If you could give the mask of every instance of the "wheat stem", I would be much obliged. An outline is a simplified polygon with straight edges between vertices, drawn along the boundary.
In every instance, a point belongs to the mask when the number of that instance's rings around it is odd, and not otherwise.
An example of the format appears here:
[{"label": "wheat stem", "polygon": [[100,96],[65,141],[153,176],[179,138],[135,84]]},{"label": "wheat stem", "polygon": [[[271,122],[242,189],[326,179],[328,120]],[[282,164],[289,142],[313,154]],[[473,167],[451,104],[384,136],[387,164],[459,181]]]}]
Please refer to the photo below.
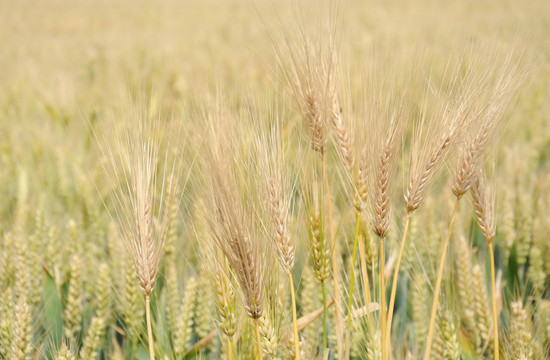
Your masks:
[{"label": "wheat stem", "polygon": [[227,359],[229,360],[233,360],[232,346],[233,346],[232,342],[232,338],[230,337],[228,337],[227,340]]},{"label": "wheat stem", "polygon": [[493,247],[490,241],[488,245],[489,247],[490,258],[491,272],[491,281],[492,303],[493,329],[493,349],[494,353],[493,358],[495,360],[499,360],[499,351],[498,328],[498,324],[497,311],[496,300],[495,277],[495,268]]},{"label": "wheat stem", "polygon": [[323,358],[325,358],[325,354],[327,350],[327,305],[326,294],[326,290],[325,281],[321,282],[322,291],[323,311],[323,349],[322,354],[323,352]]},{"label": "wheat stem", "polygon": [[300,360],[299,340],[297,324],[297,317],[296,308],[295,293],[292,274],[290,272],[288,275],[290,289],[291,291],[291,295],[293,323],[294,342],[295,358],[296,360]]},{"label": "wheat stem", "polygon": [[342,327],[341,329],[342,321],[340,309],[341,300],[340,302],[339,281],[339,275],[337,255],[335,249],[335,237],[332,213],[331,193],[328,180],[325,155],[323,153],[321,158],[322,162],[322,169],[327,201],[329,227],[330,243],[332,248],[331,261],[332,259],[333,282],[333,288],[335,304],[335,315],[336,319],[335,324],[337,339],[337,349],[339,354],[342,354]]},{"label": "wheat stem", "polygon": [[384,254],[384,239],[380,237],[379,242],[380,254],[379,258],[380,268],[379,272],[380,282],[380,311],[381,333],[381,359],[386,360],[387,356],[386,351],[384,344],[384,339],[383,334],[385,334],[385,329],[386,325],[385,323],[386,319],[385,306],[385,290],[384,267],[384,261],[385,263]]},{"label": "wheat stem", "polygon": [[438,304],[444,266],[448,247],[456,218],[459,202],[458,196],[454,206],[447,234],[443,247],[441,254],[437,277],[436,286],[434,290],[434,298],[432,306],[429,326],[424,357],[424,360],[429,360],[432,343]]},{"label": "wheat stem", "polygon": [[146,318],[148,334],[148,340],[149,348],[150,360],[154,360],[155,358],[153,339],[152,332],[151,318],[150,307],[150,296],[146,294]]},{"label": "wheat stem", "polygon": [[355,267],[357,251],[358,243],[358,239],[360,227],[360,215],[358,212],[356,215],[356,227],[354,239],[354,243],[352,256],[351,277],[350,282],[350,286],[348,300],[348,309],[347,326],[348,332],[350,329],[352,309],[352,303],[354,287],[355,277],[354,271]]},{"label": "wheat stem", "polygon": [[[368,307],[371,302],[371,298],[370,293],[368,275],[366,262],[365,255],[365,249],[362,236],[360,235],[358,238],[359,247],[359,251],[361,263],[361,267],[363,280],[364,293],[366,306]],[[369,317],[370,312],[367,312],[367,317]]]},{"label": "wheat stem", "polygon": [[258,356],[257,359],[263,359],[263,354],[262,349],[260,332],[259,327],[259,319],[256,319],[252,320],[254,323],[256,335],[257,348],[257,352]]},{"label": "wheat stem", "polygon": [[410,220],[411,212],[408,212],[406,216],[403,234],[402,237],[398,256],[393,276],[392,283],[392,287],[388,311],[387,329],[386,330],[385,339],[386,345],[389,351],[389,347],[391,332],[392,321],[397,287],[397,283],[400,265],[404,251]]}]

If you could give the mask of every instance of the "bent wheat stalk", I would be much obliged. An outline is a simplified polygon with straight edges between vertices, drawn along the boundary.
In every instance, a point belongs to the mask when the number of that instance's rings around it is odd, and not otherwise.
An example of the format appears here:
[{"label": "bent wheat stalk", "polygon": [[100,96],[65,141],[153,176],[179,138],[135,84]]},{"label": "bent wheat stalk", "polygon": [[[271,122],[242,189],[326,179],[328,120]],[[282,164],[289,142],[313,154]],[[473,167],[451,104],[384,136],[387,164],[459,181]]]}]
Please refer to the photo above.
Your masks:
[{"label": "bent wheat stalk", "polygon": [[[389,347],[393,314],[400,266],[406,242],[411,217],[414,211],[418,209],[423,199],[425,192],[429,186],[431,181],[448,153],[457,141],[458,134],[465,120],[464,114],[466,113],[463,105],[454,112],[455,116],[441,121],[438,118],[436,125],[440,125],[440,128],[432,128],[432,124],[428,124],[423,120],[419,125],[418,130],[413,141],[417,139],[413,147],[411,159],[411,176],[405,196],[407,211],[397,260],[392,280],[392,287],[388,311],[387,329],[385,335],[385,342],[387,347]],[[428,144],[420,144],[421,140],[425,140]],[[418,156],[420,161],[414,160]]]},{"label": "bent wheat stalk", "polygon": [[452,186],[452,190],[456,200],[450,225],[440,258],[436,286],[434,290],[434,300],[432,306],[428,336],[424,356],[424,360],[428,360],[430,355],[436,319],[441,281],[448,244],[449,243],[459,202],[462,197],[471,187],[476,175],[483,163],[486,153],[497,127],[502,120],[502,110],[508,105],[503,101],[509,93],[510,79],[506,78],[506,81],[502,80],[497,83],[497,88],[486,106],[473,115],[471,124],[480,123],[478,128],[470,129],[469,139],[464,144],[459,155],[458,169],[454,175],[454,181]]}]

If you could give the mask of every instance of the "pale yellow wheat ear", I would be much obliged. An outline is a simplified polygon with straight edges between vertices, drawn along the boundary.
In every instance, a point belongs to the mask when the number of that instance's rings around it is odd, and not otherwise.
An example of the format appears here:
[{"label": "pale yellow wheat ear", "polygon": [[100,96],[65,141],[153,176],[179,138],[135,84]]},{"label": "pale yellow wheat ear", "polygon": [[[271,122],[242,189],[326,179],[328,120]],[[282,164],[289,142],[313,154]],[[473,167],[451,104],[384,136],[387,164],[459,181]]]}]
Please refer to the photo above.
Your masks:
[{"label": "pale yellow wheat ear", "polygon": [[474,176],[471,187],[471,193],[477,222],[486,240],[489,249],[491,278],[491,286],[493,330],[493,355],[494,359],[498,360],[499,356],[498,322],[497,297],[497,292],[495,280],[495,263],[494,258],[493,243],[496,233],[496,214],[495,210],[496,194],[494,186],[487,186],[485,173],[482,167]]},{"label": "pale yellow wheat ear", "polygon": [[[456,198],[446,238],[443,243],[435,288],[429,327],[424,356],[425,360],[429,360],[433,337],[440,289],[446,257],[447,250],[453,230],[460,199],[471,187],[476,175],[482,168],[491,144],[505,119],[506,112],[513,104],[525,74],[522,63],[522,54],[514,48],[506,48],[504,53],[488,45],[487,49],[477,47],[472,49],[472,64],[465,64],[474,68],[469,82],[471,91],[474,96],[468,112],[467,130],[458,148],[458,165],[452,177],[452,191]],[[492,266],[492,293],[495,298],[494,263],[494,257],[492,251],[492,243],[488,241]],[[498,338],[494,335],[495,349],[498,348]],[[498,354],[495,350],[494,357],[498,360]],[[497,312],[493,304],[493,315]],[[495,325],[498,320],[494,317]]]},{"label": "pale yellow wheat ear", "polygon": [[352,180],[354,176],[354,148],[353,150],[355,124],[354,117],[349,110],[349,107],[344,105],[339,99],[333,83],[332,88],[329,92],[330,98],[332,104],[330,114],[332,132],[332,136],[335,147],[347,173],[348,178]]},{"label": "pale yellow wheat ear", "polygon": [[133,259],[141,290],[146,296],[151,293],[155,285],[158,268],[163,249],[164,239],[164,233],[154,225],[162,216],[162,210],[153,204],[157,204],[167,188],[165,184],[170,173],[164,175],[165,171],[173,172],[173,168],[166,168],[165,159],[159,154],[162,138],[162,122],[151,118],[145,113],[134,113],[122,122],[124,129],[114,129],[116,144],[108,147],[110,162],[110,175],[116,179],[119,187],[114,194],[113,216],[120,229],[120,236],[126,248]]},{"label": "pale yellow wheat ear", "polygon": [[394,189],[396,158],[401,146],[403,131],[410,115],[410,101],[409,96],[410,78],[391,70],[395,72],[390,72],[384,77],[374,71],[370,75],[368,82],[369,93],[364,106],[368,109],[366,122],[369,130],[368,139],[368,145],[365,149],[368,162],[368,184],[370,204],[368,208],[371,219],[371,227],[378,239],[379,251],[379,288],[381,356],[383,360],[388,359],[388,353],[385,341],[386,331],[386,299],[384,269],[385,264],[384,247],[384,241],[390,227],[392,195]]},{"label": "pale yellow wheat ear", "polygon": [[379,97],[374,96],[368,120],[370,132],[369,137],[369,145],[366,151],[369,163],[368,171],[369,177],[370,211],[373,231],[380,238],[384,238],[387,234],[390,222],[391,204],[394,182],[394,173],[396,162],[396,157],[400,149],[403,131],[409,115],[409,105],[406,99],[392,99],[388,97]]},{"label": "pale yellow wheat ear", "polygon": [[[414,128],[411,139],[410,172],[409,182],[404,195],[408,213],[415,211],[421,205],[424,195],[432,180],[456,145],[460,142],[466,127],[471,104],[470,99],[471,95],[466,88],[464,94],[458,94],[459,100],[448,97],[456,94],[452,93],[447,96],[440,94],[433,94],[435,104],[428,105],[429,100],[425,99],[420,120],[414,124]],[[452,83],[457,81],[455,75],[448,80]],[[429,105],[433,109],[428,109]]]},{"label": "pale yellow wheat ear", "polygon": [[[331,189],[328,177],[326,155],[331,126],[335,131],[336,144],[340,155],[346,167],[351,168],[351,150],[349,134],[345,129],[342,119],[342,109],[336,94],[336,72],[335,29],[332,20],[332,14],[328,13],[327,17],[317,23],[318,27],[314,30],[305,28],[304,23],[297,23],[289,28],[296,31],[292,34],[285,33],[282,45],[275,45],[276,56],[283,77],[296,108],[308,131],[310,146],[312,150],[319,154],[318,160],[321,166],[326,203],[322,205],[327,207],[328,240],[334,245],[336,230],[333,218]],[[331,261],[332,267],[334,295],[336,305],[334,309],[336,317],[335,326],[337,351],[343,353],[343,341],[344,333],[341,310],[341,299],[339,285],[339,263],[334,251]],[[284,32],[289,31],[286,27]]]},{"label": "pale yellow wheat ear", "polygon": [[208,114],[208,138],[211,140],[205,150],[205,163],[209,179],[209,218],[212,237],[216,244],[223,252],[235,274],[237,280],[240,286],[244,309],[249,318],[253,320],[256,330],[257,356],[261,357],[262,352],[259,331],[258,319],[262,316],[264,303],[264,271],[266,267],[267,257],[262,255],[263,241],[256,195],[259,190],[254,188],[253,174],[257,169],[245,167],[254,161],[249,158],[250,153],[243,142],[247,137],[237,121],[224,111],[221,105]]},{"label": "pale yellow wheat ear", "polygon": [[[239,323],[239,316],[236,293],[233,284],[234,275],[231,271],[227,259],[221,250],[207,233],[206,243],[201,245],[206,247],[205,251],[202,251],[201,261],[205,262],[208,273],[211,286],[213,290],[214,300],[217,316],[214,316],[215,322],[224,340],[226,340],[225,349],[228,360],[233,360],[233,356],[236,356],[235,343],[235,336]],[[204,216],[208,217],[205,211]]]},{"label": "pale yellow wheat ear", "polygon": [[[296,303],[293,274],[296,248],[295,239],[291,236],[290,223],[291,200],[293,185],[290,181],[289,169],[285,164],[284,152],[285,145],[281,130],[282,123],[280,117],[276,116],[270,128],[256,135],[256,151],[258,155],[258,166],[260,170],[260,183],[264,183],[267,212],[269,218],[267,235],[271,238],[280,263],[281,267],[288,277],[288,282],[290,290],[293,321],[294,349],[295,359],[300,359],[299,338],[298,333]],[[255,125],[261,129],[261,124],[256,120]]]},{"label": "pale yellow wheat ear", "polygon": [[496,215],[495,211],[496,199],[496,193],[493,185],[487,185],[487,181],[485,172],[481,167],[474,176],[471,187],[471,194],[475,212],[475,216],[480,229],[488,244],[494,240],[496,233]]},{"label": "pale yellow wheat ear", "polygon": [[[398,278],[412,213],[418,209],[432,180],[450,152],[460,140],[467,119],[469,103],[467,99],[470,95],[467,91],[463,94],[458,93],[460,100],[453,99],[456,91],[450,91],[450,95],[438,94],[431,94],[428,89],[421,104],[421,117],[413,124],[414,128],[412,134],[410,156],[410,176],[408,185],[404,195],[407,211],[404,222],[403,232],[393,276],[391,293],[388,310],[388,323],[385,336],[385,342],[389,345]],[[458,76],[457,72],[449,71],[448,81],[444,76],[444,82],[450,82],[452,87],[460,87],[456,85]]]},{"label": "pale yellow wheat ear", "polygon": [[119,119],[109,122],[95,133],[101,153],[107,160],[104,164],[105,173],[109,183],[114,189],[112,193],[112,205],[106,204],[111,216],[118,226],[119,237],[123,242],[133,261],[140,289],[146,297],[146,307],[150,356],[154,360],[150,307],[150,295],[155,286],[160,262],[163,251],[165,233],[164,226],[155,226],[165,222],[163,204],[167,203],[163,199],[168,189],[168,178],[172,179],[169,183],[176,184],[178,174],[177,161],[168,161],[168,154],[161,153],[164,147],[170,148],[175,145],[166,131],[170,121],[161,118],[149,104],[135,105]]},{"label": "pale yellow wheat ear", "polygon": [[[342,111],[335,90],[336,75],[335,36],[335,31],[329,20],[314,30],[305,28],[304,24],[294,24],[285,30],[291,29],[294,33],[290,34],[284,33],[282,43],[275,45],[275,53],[282,76],[290,92],[292,99],[302,118],[309,132],[311,148],[323,156],[326,152],[331,126],[336,130],[336,143],[345,147],[349,144],[349,136],[346,132],[342,121]],[[350,154],[345,151],[341,153],[343,161],[348,165],[351,161]]]},{"label": "pale yellow wheat ear", "polygon": [[255,120],[254,125],[258,130],[255,136],[255,151],[257,155],[258,177],[258,183],[263,185],[265,193],[265,206],[269,222],[265,224],[277,254],[281,268],[289,275],[294,267],[296,246],[290,232],[290,223],[291,199],[293,186],[289,176],[289,170],[285,161],[285,145],[281,130],[282,121],[276,116],[274,120],[266,125],[261,124],[259,120]]},{"label": "pale yellow wheat ear", "polygon": [[478,79],[478,84],[471,84],[476,87],[476,93],[480,95],[475,99],[470,111],[467,130],[463,139],[459,145],[458,154],[458,165],[453,175],[454,181],[451,189],[459,200],[469,189],[474,176],[482,165],[489,150],[498,133],[503,130],[503,124],[506,119],[506,113],[514,103],[520,86],[525,77],[525,71],[522,67],[521,54],[512,51],[504,55],[502,59],[494,59],[498,54],[489,57],[497,62],[488,67],[489,71]]}]

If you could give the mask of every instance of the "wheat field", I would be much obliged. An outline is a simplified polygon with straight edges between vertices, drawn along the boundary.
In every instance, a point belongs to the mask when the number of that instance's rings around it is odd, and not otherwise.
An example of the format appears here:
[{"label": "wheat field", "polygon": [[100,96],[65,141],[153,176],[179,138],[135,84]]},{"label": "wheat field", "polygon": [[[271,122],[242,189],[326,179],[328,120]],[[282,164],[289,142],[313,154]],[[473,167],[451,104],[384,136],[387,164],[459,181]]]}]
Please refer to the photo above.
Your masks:
[{"label": "wheat field", "polygon": [[544,359],[550,358],[550,23],[549,1],[325,0],[321,1],[213,0],[50,0],[0,1],[0,359],[140,359]]}]

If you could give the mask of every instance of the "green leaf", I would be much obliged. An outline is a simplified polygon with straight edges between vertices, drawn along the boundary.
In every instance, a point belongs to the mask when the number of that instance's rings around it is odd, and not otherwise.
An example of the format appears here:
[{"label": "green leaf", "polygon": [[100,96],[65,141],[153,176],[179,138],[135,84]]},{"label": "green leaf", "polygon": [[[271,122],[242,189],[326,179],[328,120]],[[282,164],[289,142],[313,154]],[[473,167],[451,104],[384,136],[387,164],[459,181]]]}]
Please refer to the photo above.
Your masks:
[{"label": "green leaf", "polygon": [[52,277],[46,274],[43,288],[44,292],[44,309],[45,321],[46,337],[50,344],[45,349],[57,349],[61,345],[62,337],[62,314],[63,308],[62,304],[55,281]]},{"label": "green leaf", "polygon": [[150,358],[148,351],[146,348],[140,345],[136,350],[135,353],[135,359],[138,360],[149,360]]}]

